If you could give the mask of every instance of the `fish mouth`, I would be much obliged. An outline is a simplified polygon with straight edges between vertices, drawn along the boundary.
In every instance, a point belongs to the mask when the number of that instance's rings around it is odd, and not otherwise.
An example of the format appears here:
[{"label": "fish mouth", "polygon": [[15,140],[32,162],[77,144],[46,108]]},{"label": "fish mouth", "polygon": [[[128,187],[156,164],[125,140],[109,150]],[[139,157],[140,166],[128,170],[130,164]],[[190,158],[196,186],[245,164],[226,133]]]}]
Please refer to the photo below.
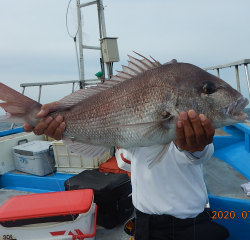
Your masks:
[{"label": "fish mouth", "polygon": [[228,115],[231,119],[238,121],[242,121],[248,118],[248,115],[245,113],[241,111],[249,104],[249,100],[246,98],[243,97],[239,99],[236,102],[232,103],[227,107],[221,110],[224,114]]}]

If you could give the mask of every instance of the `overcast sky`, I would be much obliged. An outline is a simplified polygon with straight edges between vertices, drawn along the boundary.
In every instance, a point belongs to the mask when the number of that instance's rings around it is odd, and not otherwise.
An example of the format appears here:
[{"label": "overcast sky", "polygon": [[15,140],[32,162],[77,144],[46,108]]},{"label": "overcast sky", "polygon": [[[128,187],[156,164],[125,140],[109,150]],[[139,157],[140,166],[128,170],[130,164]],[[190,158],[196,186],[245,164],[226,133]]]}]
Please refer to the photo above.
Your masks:
[{"label": "overcast sky", "polygon": [[[207,67],[231,62],[243,59],[250,59],[250,0],[244,0],[125,0],[103,0],[105,7],[105,18],[108,37],[119,37],[118,42],[120,62],[114,64],[114,69],[121,70],[121,64],[127,64],[127,54],[132,54],[133,50],[145,56],[151,56],[163,63],[174,58],[181,62],[188,62],[201,67]],[[74,42],[67,32],[66,27],[66,12],[69,0],[16,0],[8,1],[0,0],[0,81],[21,92],[20,83],[72,80],[78,79]],[[84,44],[98,46],[99,40],[96,4],[83,9],[83,20]],[[100,54],[98,50],[84,50],[85,73],[86,79],[95,78],[94,74],[100,71],[99,58]],[[63,86],[55,87],[48,86],[43,88],[41,101],[44,103],[57,100],[70,93],[72,85]],[[236,88],[234,68],[226,70],[221,70],[221,78],[227,81]],[[71,1],[69,15],[69,30],[72,36],[75,32],[74,11],[75,0]],[[242,84],[243,94],[248,97],[245,73],[243,67],[240,67],[240,76]],[[37,101],[38,87],[26,89],[25,94]],[[5,113],[1,109],[0,114]]]}]

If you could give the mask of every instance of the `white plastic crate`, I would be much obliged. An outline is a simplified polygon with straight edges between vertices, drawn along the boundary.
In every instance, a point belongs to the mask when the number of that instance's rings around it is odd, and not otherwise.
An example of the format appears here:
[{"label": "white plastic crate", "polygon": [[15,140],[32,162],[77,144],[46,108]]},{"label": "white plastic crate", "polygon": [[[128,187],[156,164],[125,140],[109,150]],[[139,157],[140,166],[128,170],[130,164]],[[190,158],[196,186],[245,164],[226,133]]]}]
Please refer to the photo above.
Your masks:
[{"label": "white plastic crate", "polygon": [[110,151],[108,151],[100,158],[99,156],[95,157],[87,158],[79,155],[72,152],[66,147],[62,141],[53,141],[52,143],[54,152],[55,160],[56,163],[55,166],[56,167],[58,172],[62,171],[63,172],[80,172],[84,170],[85,169],[90,169],[97,168],[103,163],[107,161],[111,156]]}]

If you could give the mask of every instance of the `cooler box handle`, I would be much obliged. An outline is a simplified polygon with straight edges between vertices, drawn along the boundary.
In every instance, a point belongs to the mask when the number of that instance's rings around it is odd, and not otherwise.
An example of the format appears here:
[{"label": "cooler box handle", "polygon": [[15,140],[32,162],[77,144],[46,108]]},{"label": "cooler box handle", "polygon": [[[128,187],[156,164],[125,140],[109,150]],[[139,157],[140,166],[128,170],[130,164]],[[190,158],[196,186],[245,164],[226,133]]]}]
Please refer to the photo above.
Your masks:
[{"label": "cooler box handle", "polygon": [[98,208],[96,204],[95,207],[95,215],[94,226],[94,230],[92,234],[85,234],[73,236],[72,239],[74,240],[78,239],[79,240],[84,240],[86,238],[91,238],[95,236],[96,232],[96,228],[97,212],[97,208]]},{"label": "cooler box handle", "polygon": [[23,141],[24,143],[23,144],[28,142],[28,139],[23,139],[18,141],[18,145],[20,145]]},{"label": "cooler box handle", "polygon": [[53,145],[50,145],[49,148],[49,156],[54,156],[54,154]]}]

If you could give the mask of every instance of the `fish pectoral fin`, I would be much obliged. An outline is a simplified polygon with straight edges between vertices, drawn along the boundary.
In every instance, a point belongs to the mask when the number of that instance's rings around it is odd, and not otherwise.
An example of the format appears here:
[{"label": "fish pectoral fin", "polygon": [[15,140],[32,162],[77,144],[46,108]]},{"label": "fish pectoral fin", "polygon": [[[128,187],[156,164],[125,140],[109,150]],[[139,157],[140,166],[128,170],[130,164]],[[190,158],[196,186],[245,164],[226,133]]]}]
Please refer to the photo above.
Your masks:
[{"label": "fish pectoral fin", "polygon": [[81,142],[73,140],[73,139],[68,136],[63,136],[63,138],[62,140],[66,147],[71,151],[79,155],[86,157],[95,157],[97,156],[102,157],[106,152],[110,150],[110,148],[108,147],[98,146],[85,144]]},{"label": "fish pectoral fin", "polygon": [[155,145],[151,147],[148,147],[147,150],[146,156],[146,160],[148,164],[148,168],[150,169],[158,163],[162,161],[163,158],[168,151],[171,143],[166,143],[168,144]]}]

